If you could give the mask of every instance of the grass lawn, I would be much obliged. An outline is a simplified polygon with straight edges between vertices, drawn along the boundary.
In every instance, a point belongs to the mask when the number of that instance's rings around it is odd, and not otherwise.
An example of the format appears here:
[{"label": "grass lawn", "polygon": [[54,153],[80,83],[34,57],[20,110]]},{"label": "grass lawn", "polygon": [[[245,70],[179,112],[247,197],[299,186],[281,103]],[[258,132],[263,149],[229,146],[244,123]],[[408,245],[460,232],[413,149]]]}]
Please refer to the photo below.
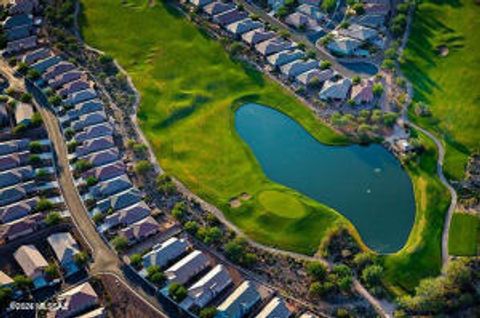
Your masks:
[{"label": "grass lawn", "polygon": [[[272,182],[266,178],[250,150],[235,132],[233,121],[234,108],[245,102],[256,102],[274,107],[295,119],[320,141],[329,144],[346,144],[347,140],[316,120],[308,109],[274,83],[268,80],[260,73],[230,59],[219,42],[210,39],[171,8],[160,3],[150,9],[145,5],[147,1],[129,1],[129,6],[122,6],[118,0],[82,0],[84,7],[82,23],[84,37],[89,44],[111,54],[129,73],[142,96],[142,104],[138,114],[142,128],[150,142],[162,167],[187,185],[195,192],[218,207],[249,236],[258,241],[285,249],[310,254],[316,251],[326,231],[338,225],[346,225],[359,238],[349,221],[333,210],[292,190]],[[413,178],[417,208],[416,221],[406,247],[399,252],[386,257],[387,283],[410,291],[420,278],[438,273],[440,265],[440,242],[444,211],[448,203],[448,194],[435,177],[435,150],[430,142],[420,163],[406,167]],[[229,201],[246,193],[249,199],[243,200],[240,207],[232,208]]]},{"label": "grass lawn", "polygon": [[435,144],[424,135],[420,135],[420,139],[426,150],[420,157],[418,162],[408,164],[406,168],[413,181],[416,209],[415,223],[405,246],[397,253],[385,256],[385,264],[386,270],[385,281],[391,291],[398,295],[413,291],[420,279],[430,276],[434,276],[440,273],[441,265],[441,243],[444,220],[450,201],[450,194],[436,176],[436,160],[437,154]]},{"label": "grass lawn", "polygon": [[[142,103],[138,115],[142,128],[154,149],[162,167],[187,185],[193,191],[222,209],[228,217],[244,229],[247,234],[262,242],[310,254],[315,252],[326,229],[338,223],[350,224],[344,217],[332,210],[291,190],[273,183],[266,178],[251,152],[236,133],[233,124],[233,109],[247,101],[267,104],[280,110],[296,119],[321,141],[328,144],[346,144],[347,140],[314,118],[311,111],[282,89],[279,85],[268,80],[260,73],[232,60],[218,41],[210,39],[171,8],[160,3],[153,7],[146,6],[147,1],[131,1],[124,7],[116,0],[102,1],[101,6],[96,0],[85,0],[82,21],[84,38],[90,44],[113,55],[129,73],[142,96]],[[238,208],[231,208],[228,201],[246,192],[251,197]],[[285,210],[288,206],[297,208],[296,217]]]},{"label": "grass lawn", "polygon": [[[441,136],[445,142],[447,150],[445,164],[445,172],[449,178],[458,179],[463,178],[465,167],[469,154],[480,149],[480,140],[478,133],[480,126],[480,90],[478,89],[480,80],[480,16],[480,6],[471,0],[451,0],[443,1],[425,0],[418,5],[411,34],[405,54],[405,61],[402,66],[404,73],[414,85],[415,99],[426,102],[431,107],[432,117],[428,118],[416,118],[418,123]],[[438,54],[437,46],[446,46],[450,52],[444,58]]]},{"label": "grass lawn", "polygon": [[480,216],[457,212],[454,213],[451,225],[449,237],[449,253],[458,256],[472,256],[479,255],[480,249]]}]

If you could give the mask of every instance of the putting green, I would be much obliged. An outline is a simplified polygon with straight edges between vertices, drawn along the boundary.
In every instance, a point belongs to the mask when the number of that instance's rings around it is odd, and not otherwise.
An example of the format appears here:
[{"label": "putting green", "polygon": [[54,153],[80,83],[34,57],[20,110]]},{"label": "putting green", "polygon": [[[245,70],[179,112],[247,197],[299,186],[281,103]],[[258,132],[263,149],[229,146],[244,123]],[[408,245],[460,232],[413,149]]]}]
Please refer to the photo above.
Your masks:
[{"label": "putting green", "polygon": [[279,191],[269,190],[268,191],[264,191],[259,194],[258,199],[261,206],[265,208],[268,212],[273,213],[281,217],[290,218],[301,218],[305,216],[306,212],[305,208],[301,202],[296,198]]}]

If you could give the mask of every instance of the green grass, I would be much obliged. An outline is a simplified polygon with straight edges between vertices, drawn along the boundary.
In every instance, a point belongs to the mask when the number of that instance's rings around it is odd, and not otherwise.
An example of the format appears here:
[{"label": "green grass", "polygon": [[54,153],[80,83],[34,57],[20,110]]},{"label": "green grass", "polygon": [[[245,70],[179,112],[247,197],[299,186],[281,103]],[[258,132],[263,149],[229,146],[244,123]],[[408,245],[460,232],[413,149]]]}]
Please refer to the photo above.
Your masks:
[{"label": "green grass", "polygon": [[436,275],[440,273],[441,265],[441,243],[444,220],[450,201],[450,196],[447,190],[436,176],[436,163],[437,153],[434,143],[424,135],[420,135],[420,139],[426,150],[420,157],[418,162],[412,162],[406,166],[413,183],[416,207],[416,215],[414,225],[406,244],[399,252],[385,257],[385,264],[386,270],[385,281],[392,291],[398,295],[408,292],[412,292],[422,278]]},{"label": "green grass", "polygon": [[[343,216],[330,209],[291,190],[273,183],[266,178],[252,153],[236,133],[233,124],[234,109],[245,102],[255,102],[271,106],[296,119],[322,142],[329,144],[346,144],[348,140],[314,118],[311,111],[286,92],[277,84],[265,78],[261,73],[232,60],[218,41],[210,39],[172,8],[162,3],[150,8],[145,5],[146,1],[130,1],[128,6],[123,6],[116,0],[97,1],[85,0],[83,4],[82,30],[85,40],[93,46],[109,53],[127,70],[141,94],[142,101],[138,116],[141,126],[152,146],[161,165],[165,170],[178,178],[197,194],[221,208],[231,220],[244,229],[247,234],[261,242],[307,253],[314,253],[319,244],[326,229],[340,223],[350,225]],[[304,206],[304,218],[285,218],[285,208],[278,209],[273,201],[269,201],[267,210],[258,201],[257,194],[271,190],[277,192],[277,197],[296,206]],[[243,193],[248,193],[253,198],[236,209],[230,208],[229,201]]]},{"label": "green grass", "polygon": [[[286,92],[278,85],[268,80],[260,73],[232,60],[218,42],[210,39],[171,8],[163,4],[148,9],[143,1],[130,1],[128,6],[121,6],[117,0],[94,1],[84,0],[83,35],[88,43],[111,54],[129,73],[142,96],[142,103],[138,114],[142,128],[151,144],[162,167],[185,183],[190,189],[218,207],[250,237],[260,242],[285,249],[310,254],[315,252],[326,232],[338,226],[346,226],[360,242],[359,234],[346,219],[335,211],[290,189],[272,182],[266,178],[250,150],[235,132],[233,120],[234,109],[246,101],[269,105],[295,119],[320,141],[327,144],[346,144],[347,140],[324,125],[313,117],[311,111]],[[440,266],[440,239],[445,209],[448,204],[448,193],[435,177],[435,151],[433,145],[425,141],[429,148],[419,164],[406,167],[413,180],[417,207],[416,221],[407,244],[400,252],[386,257],[387,281],[393,286],[400,286],[400,290],[411,290],[420,278],[438,273]],[[230,208],[230,200],[244,193],[252,195],[237,208]],[[295,218],[285,206],[301,211]]]},{"label": "green grass", "polygon": [[[480,15],[480,6],[471,0],[449,0],[441,1],[425,0],[418,5],[411,34],[405,54],[405,62],[402,66],[403,71],[409,80],[413,83],[416,101],[425,101],[430,106],[433,116],[429,118],[416,118],[417,122],[442,137],[446,145],[445,171],[448,177],[454,179],[463,179],[465,168],[469,154],[480,149],[480,138],[478,138],[478,130],[480,126],[480,93],[478,86],[480,79]],[[437,46],[446,46],[449,50],[448,56],[442,58],[437,52]]]},{"label": "green grass", "polygon": [[480,249],[480,217],[475,215],[457,212],[453,216],[449,236],[449,252],[451,255],[462,256],[472,256],[479,255]]}]

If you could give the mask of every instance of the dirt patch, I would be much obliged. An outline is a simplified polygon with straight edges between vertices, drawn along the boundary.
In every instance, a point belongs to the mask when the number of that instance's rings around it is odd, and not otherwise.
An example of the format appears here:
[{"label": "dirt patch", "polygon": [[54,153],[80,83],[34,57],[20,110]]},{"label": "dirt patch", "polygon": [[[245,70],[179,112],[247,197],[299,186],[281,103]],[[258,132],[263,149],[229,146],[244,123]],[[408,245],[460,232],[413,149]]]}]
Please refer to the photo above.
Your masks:
[{"label": "dirt patch", "polygon": [[251,199],[252,196],[249,194],[245,192],[240,195],[240,199],[243,201],[247,201],[247,200]]},{"label": "dirt patch", "polygon": [[448,56],[449,52],[449,48],[445,45],[442,45],[437,47],[437,51],[439,56],[444,57]]}]

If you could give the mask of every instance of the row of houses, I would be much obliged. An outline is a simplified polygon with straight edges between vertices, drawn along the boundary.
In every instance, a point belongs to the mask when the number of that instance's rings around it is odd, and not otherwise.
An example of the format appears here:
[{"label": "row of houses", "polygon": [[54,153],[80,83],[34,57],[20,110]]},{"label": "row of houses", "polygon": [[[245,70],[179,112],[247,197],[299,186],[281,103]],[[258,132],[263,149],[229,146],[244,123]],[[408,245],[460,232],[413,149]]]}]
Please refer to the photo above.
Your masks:
[{"label": "row of houses", "polygon": [[351,86],[351,80],[343,77],[333,70],[322,65],[322,61],[307,57],[306,53],[300,49],[298,43],[283,38],[274,32],[267,29],[264,23],[251,19],[246,12],[241,10],[233,3],[208,0],[190,0],[192,4],[200,8],[212,22],[221,26],[234,37],[243,41],[264,60],[270,68],[279,74],[280,79],[298,86],[310,87],[314,84],[320,87],[319,98],[323,100],[345,100],[349,97]]},{"label": "row of houses", "polygon": [[215,306],[217,310],[216,318],[239,318],[247,316],[261,318],[267,317],[286,318],[293,314],[283,299],[259,291],[260,286],[255,282],[247,280],[235,282],[228,268],[221,264],[214,264],[212,258],[200,250],[193,248],[186,238],[172,237],[156,245],[148,252],[143,255],[142,262],[143,267],[138,273],[143,277],[147,277],[149,267],[158,266],[164,273],[167,281],[165,286],[160,290],[162,294],[169,298],[169,286],[173,284],[179,284],[187,288],[187,296],[178,302],[179,306],[193,315],[208,306]]}]

